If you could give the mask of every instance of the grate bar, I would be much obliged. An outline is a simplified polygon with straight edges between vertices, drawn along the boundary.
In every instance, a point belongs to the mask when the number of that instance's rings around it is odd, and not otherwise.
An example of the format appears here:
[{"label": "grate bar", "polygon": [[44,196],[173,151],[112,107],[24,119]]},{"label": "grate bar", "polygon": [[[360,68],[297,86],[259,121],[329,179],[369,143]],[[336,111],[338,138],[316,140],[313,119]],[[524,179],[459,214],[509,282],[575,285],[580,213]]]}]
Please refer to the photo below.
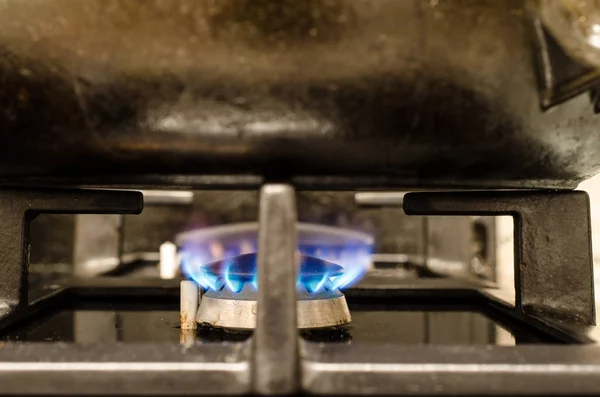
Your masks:
[{"label": "grate bar", "polygon": [[506,191],[501,192],[409,193],[404,197],[404,211],[410,215],[512,215],[515,221],[514,235],[515,249],[515,276],[516,306],[527,313],[546,317],[570,320],[589,325],[595,324],[594,282],[591,243],[591,228],[589,196],[584,192],[530,191],[526,192]]},{"label": "grate bar", "polygon": [[295,282],[296,278],[296,214],[295,191],[290,185],[268,184],[261,189],[260,198],[258,263],[258,293],[257,322],[253,341],[252,376],[254,391],[260,394],[290,394],[296,392],[299,386],[299,356],[297,331],[296,294]]}]

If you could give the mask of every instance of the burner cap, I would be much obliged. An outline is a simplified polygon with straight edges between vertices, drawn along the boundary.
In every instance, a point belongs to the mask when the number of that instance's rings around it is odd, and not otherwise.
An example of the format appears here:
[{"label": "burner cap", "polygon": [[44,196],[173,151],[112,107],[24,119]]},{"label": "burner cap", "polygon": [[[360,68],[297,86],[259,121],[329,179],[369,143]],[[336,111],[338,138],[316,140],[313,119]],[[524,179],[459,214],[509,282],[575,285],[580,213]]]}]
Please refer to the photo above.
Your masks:
[{"label": "burner cap", "polygon": [[[213,284],[216,288],[211,288],[202,296],[196,318],[197,323],[220,327],[235,329],[251,329],[255,327],[257,308],[257,256],[254,252],[237,256],[211,263],[203,267],[204,274],[216,280]],[[300,255],[297,283],[298,293],[298,327],[302,329],[322,328],[347,324],[350,320],[350,314],[344,297],[331,282],[330,278],[338,277],[344,274],[344,267],[315,257]]]},{"label": "burner cap", "polygon": [[[205,324],[218,328],[223,328],[235,330],[252,329],[256,327],[256,315],[259,303],[255,300],[246,300],[218,297],[210,293],[202,296],[196,317],[196,323]],[[317,298],[307,299],[297,299],[297,325],[299,329],[317,329],[341,326],[347,324],[351,321],[351,316],[344,296],[338,291],[330,291]]]}]

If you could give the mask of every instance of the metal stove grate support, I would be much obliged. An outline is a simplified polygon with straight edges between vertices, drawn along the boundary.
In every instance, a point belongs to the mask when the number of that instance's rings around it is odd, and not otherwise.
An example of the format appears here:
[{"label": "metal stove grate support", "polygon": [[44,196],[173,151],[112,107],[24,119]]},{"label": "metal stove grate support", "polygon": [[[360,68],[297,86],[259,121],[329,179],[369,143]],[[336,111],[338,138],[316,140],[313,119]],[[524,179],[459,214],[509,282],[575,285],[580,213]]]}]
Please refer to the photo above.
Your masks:
[{"label": "metal stove grate support", "polygon": [[259,287],[258,291],[257,320],[253,343],[252,368],[253,390],[261,394],[280,394],[296,392],[299,386],[299,359],[296,302],[296,225],[297,216],[296,212],[295,191],[290,185],[266,185],[261,189],[259,221],[259,243],[257,268]]},{"label": "metal stove grate support", "polygon": [[578,322],[587,325],[595,325],[595,310],[593,264],[591,244],[591,226],[589,196],[583,191],[567,192],[493,192],[424,193],[410,193],[404,196],[404,211],[410,215],[512,215],[515,221],[514,234],[516,307],[529,314]]},{"label": "metal stove grate support", "polygon": [[3,310],[1,322],[4,323],[9,314],[27,307],[28,299],[29,224],[38,214],[45,213],[130,214],[141,213],[143,202],[141,194],[137,192],[107,191],[95,190],[39,189],[1,189],[0,194],[0,218],[2,222],[2,232],[1,236],[2,246],[0,250],[0,271],[2,277],[0,281],[0,304]]}]

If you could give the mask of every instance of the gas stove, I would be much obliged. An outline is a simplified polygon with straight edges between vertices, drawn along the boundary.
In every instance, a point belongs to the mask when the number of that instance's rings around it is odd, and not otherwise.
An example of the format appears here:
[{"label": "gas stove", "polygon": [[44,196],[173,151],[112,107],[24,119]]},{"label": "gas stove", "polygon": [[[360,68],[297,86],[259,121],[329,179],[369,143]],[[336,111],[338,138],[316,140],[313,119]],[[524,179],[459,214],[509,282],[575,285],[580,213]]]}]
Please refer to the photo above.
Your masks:
[{"label": "gas stove", "polygon": [[[595,390],[596,340],[589,227],[588,198],[583,192],[513,192],[351,193],[339,192],[306,194],[285,184],[265,184],[255,202],[259,220],[249,223],[243,216],[206,222],[207,217],[186,217],[187,230],[172,233],[169,225],[179,212],[216,214],[213,206],[206,213],[207,197],[231,197],[229,193],[189,193],[80,190],[11,191],[10,200],[28,211],[70,212],[139,211],[142,197],[150,198],[142,216],[120,215],[117,244],[107,244],[116,229],[99,227],[116,215],[75,215],[74,241],[103,243],[103,255],[112,247],[119,260],[107,271],[109,260],[98,255],[70,268],[38,262],[49,245],[32,243],[27,285],[27,305],[9,305],[2,320],[0,359],[0,390],[54,393],[84,393],[102,385],[103,393],[216,394],[273,393],[368,394],[493,393],[515,394],[573,390],[571,378],[579,379],[578,391]],[[502,286],[501,249],[499,215],[514,215],[515,289]],[[402,229],[414,221],[422,227],[402,237],[409,240],[428,240],[416,250],[390,252],[385,220]],[[168,238],[151,239],[156,252],[126,252],[126,247],[139,246],[140,228],[135,221],[150,225],[160,218]],[[42,230],[55,230],[65,219],[41,216],[31,224],[31,236],[44,240]],[[326,207],[335,207],[338,215],[319,225],[307,213],[322,217]],[[378,224],[375,232],[364,225]]]},{"label": "gas stove", "polygon": [[600,394],[600,336],[596,323],[588,196],[576,187],[600,170],[600,47],[598,37],[600,7],[596,1],[271,0],[2,0],[0,18],[0,395],[87,395],[589,395]]}]

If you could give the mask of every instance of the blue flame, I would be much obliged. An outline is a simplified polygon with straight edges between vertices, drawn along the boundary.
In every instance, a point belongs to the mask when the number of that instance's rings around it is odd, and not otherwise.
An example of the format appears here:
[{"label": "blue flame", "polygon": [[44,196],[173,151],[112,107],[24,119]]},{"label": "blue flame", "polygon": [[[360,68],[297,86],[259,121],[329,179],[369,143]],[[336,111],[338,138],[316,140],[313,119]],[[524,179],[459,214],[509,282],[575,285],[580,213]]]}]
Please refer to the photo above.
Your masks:
[{"label": "blue flame", "polygon": [[[303,277],[298,274],[297,288],[303,287],[311,293],[317,293],[324,290],[344,289],[355,285],[367,271],[370,265],[371,247],[365,245],[353,247],[339,247],[308,245],[301,245],[298,250],[301,254],[311,256],[338,264],[344,268],[344,272],[338,276],[332,276],[325,274],[319,277]],[[223,249],[223,258],[215,258],[206,247],[182,247],[181,261],[183,274],[188,278],[193,280],[206,289],[220,290],[224,287],[233,292],[240,292],[247,281],[254,289],[258,289],[258,278],[256,272],[250,280],[237,277],[230,273],[231,261],[226,262],[223,276],[220,277],[205,271],[204,266],[216,261],[234,257],[240,253],[230,249]]]},{"label": "blue flame", "polygon": [[342,253],[340,258],[334,261],[343,267],[344,267],[344,273],[332,280],[332,289],[342,289],[350,287],[354,285],[359,281],[360,281],[368,269],[371,263],[371,251],[363,247],[347,251]]},{"label": "blue flame", "polygon": [[229,259],[224,266],[225,268],[223,277],[224,277],[225,284],[231,292],[239,293],[242,289],[245,281],[241,279],[230,274],[230,270],[232,263]]},{"label": "blue flame", "polygon": [[305,287],[309,293],[317,293],[321,292],[326,284],[327,281],[329,281],[329,277],[328,273],[326,273],[321,276],[321,278],[312,278],[304,281],[303,283]]},{"label": "blue flame", "polygon": [[181,258],[181,266],[182,272],[186,278],[192,279],[194,281],[205,288],[215,289],[214,280],[206,274],[202,268],[203,265],[207,263],[207,256],[198,251],[188,250],[190,251],[183,251]]}]

